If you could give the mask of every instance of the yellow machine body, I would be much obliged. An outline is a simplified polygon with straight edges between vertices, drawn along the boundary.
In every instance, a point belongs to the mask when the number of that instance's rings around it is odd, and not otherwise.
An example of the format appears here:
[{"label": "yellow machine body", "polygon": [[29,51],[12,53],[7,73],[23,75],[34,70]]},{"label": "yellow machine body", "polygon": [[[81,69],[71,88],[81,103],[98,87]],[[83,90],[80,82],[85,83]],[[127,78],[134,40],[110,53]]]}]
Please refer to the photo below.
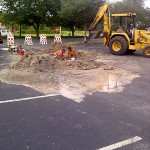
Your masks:
[{"label": "yellow machine body", "polygon": [[135,28],[134,27],[131,31],[130,29],[130,33],[125,30],[120,26],[120,29],[118,29],[115,31],[112,30],[112,24],[111,19],[112,17],[129,18],[135,17],[137,15],[134,13],[114,14],[110,14],[109,9],[109,4],[104,4],[106,5],[101,6],[98,11],[94,20],[90,28],[89,29],[90,32],[94,30],[101,20],[103,17],[103,31],[104,45],[109,47],[110,50],[112,54],[117,55],[123,55],[127,53],[131,53],[137,50],[143,50],[143,55],[146,57],[150,57],[150,32],[149,32],[145,30],[139,30]]}]

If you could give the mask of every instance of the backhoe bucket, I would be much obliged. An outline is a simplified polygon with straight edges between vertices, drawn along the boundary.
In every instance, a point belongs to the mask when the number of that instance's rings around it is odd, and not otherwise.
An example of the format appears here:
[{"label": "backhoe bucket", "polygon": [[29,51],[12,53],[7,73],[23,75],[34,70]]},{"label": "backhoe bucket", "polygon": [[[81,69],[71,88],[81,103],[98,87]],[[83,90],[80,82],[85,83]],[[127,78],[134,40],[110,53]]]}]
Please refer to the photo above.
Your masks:
[{"label": "backhoe bucket", "polygon": [[89,36],[87,40],[94,39],[95,39],[99,38],[102,32],[103,31],[91,31],[90,33],[89,31]]}]

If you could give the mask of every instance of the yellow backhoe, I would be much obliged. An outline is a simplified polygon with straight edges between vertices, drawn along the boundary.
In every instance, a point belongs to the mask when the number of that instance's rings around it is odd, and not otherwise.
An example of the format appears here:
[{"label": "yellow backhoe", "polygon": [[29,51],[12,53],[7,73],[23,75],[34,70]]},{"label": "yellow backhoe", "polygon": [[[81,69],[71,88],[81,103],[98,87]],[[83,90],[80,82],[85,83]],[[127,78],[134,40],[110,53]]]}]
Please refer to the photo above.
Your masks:
[{"label": "yellow backhoe", "polygon": [[[101,6],[98,11],[94,20],[89,30],[90,32],[89,37],[89,39],[91,34],[103,18],[103,32],[100,34],[103,35],[104,43],[104,45],[109,47],[111,53],[115,55],[123,55],[128,53],[132,53],[136,51],[137,50],[142,50],[145,57],[150,57],[150,32],[149,32],[145,30],[138,30],[134,22],[136,15],[135,13],[114,14],[110,14],[109,7],[110,5],[108,4],[104,4],[106,5]],[[113,29],[114,22],[113,21],[113,20],[117,20],[119,22],[118,27],[117,29]]]}]

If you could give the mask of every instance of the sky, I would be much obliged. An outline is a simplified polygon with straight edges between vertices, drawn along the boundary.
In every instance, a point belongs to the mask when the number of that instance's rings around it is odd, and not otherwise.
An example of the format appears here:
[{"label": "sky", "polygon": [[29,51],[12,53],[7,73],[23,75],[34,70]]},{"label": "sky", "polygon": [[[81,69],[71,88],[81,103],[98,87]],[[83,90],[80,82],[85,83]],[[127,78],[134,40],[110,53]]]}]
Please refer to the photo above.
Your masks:
[{"label": "sky", "polygon": [[[146,0],[145,2],[145,6],[150,8],[150,0]],[[122,0],[108,0],[106,1],[113,2],[120,1]]]},{"label": "sky", "polygon": [[145,6],[150,8],[150,0],[148,0],[145,2]]}]

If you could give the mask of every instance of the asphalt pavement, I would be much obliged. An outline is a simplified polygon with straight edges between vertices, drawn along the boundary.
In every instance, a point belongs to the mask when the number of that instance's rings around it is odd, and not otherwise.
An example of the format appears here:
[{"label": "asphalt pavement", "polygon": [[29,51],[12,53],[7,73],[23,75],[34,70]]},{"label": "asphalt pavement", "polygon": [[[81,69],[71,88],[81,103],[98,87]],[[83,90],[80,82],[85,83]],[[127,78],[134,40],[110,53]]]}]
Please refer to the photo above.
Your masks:
[{"label": "asphalt pavement", "polygon": [[[141,77],[134,79],[132,83],[127,85],[123,91],[119,93],[107,93],[97,92],[87,96],[81,104],[60,95],[45,95],[30,88],[24,86],[2,83],[0,81],[0,150],[75,150],[110,150],[114,149],[125,150],[150,150],[150,80],[149,76],[150,70],[149,59],[144,59],[139,51],[134,54],[129,56],[122,56],[124,57],[115,56],[119,60],[112,64],[120,68],[124,68],[130,71],[138,73]],[[110,54],[109,50],[101,45],[94,44],[96,45],[85,45],[87,46],[79,45],[74,48],[81,48],[87,50],[93,49],[100,50],[104,53]],[[0,70],[9,67],[9,62],[6,51],[0,51]],[[37,40],[34,41],[38,44],[34,46],[40,48]],[[21,39],[20,42],[24,42]]]}]

